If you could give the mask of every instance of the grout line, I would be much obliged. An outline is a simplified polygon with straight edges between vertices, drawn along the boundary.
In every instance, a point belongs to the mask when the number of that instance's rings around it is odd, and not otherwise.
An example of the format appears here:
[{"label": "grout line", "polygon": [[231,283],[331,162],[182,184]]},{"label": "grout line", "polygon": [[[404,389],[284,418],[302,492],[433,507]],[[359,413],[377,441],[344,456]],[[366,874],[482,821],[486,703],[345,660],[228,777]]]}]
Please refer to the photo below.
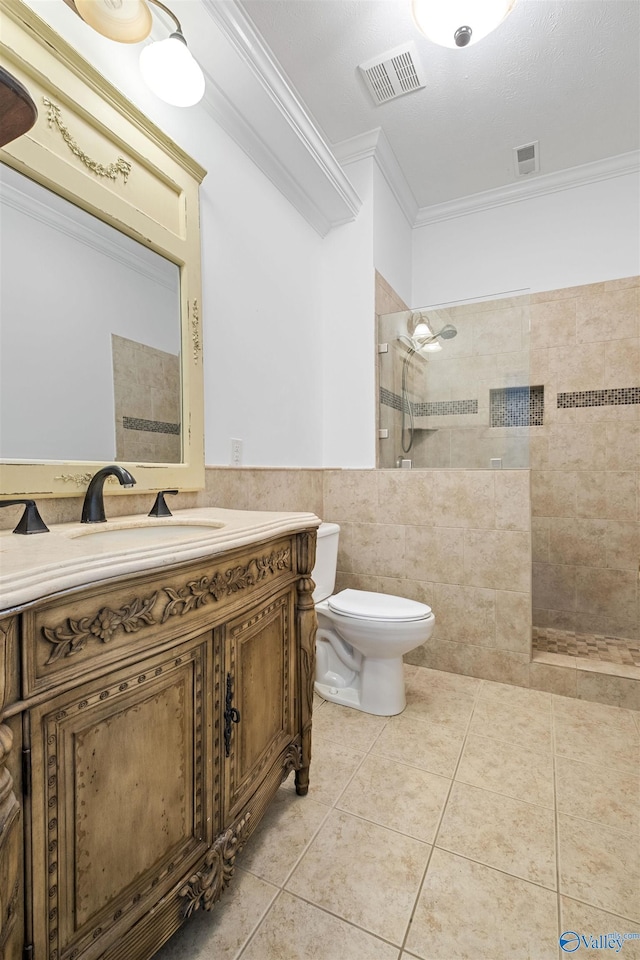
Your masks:
[{"label": "grout line", "polygon": [[450,784],[431,843],[431,847],[410,915],[401,947],[401,955],[405,950],[415,914],[422,892],[432,857],[435,849],[438,836],[447,808],[466,742],[472,720],[482,687],[482,682],[477,686],[473,701],[473,708],[469,716]]},{"label": "grout line", "polygon": [[[249,945],[253,940],[274,906],[282,895],[283,891],[280,889],[266,909],[263,911],[262,915],[241,947],[234,955],[232,960],[240,960]],[[255,873],[250,875],[256,877]],[[245,871],[245,873],[250,873],[250,871]],[[258,878],[257,879],[262,880],[262,878]]]},{"label": "grout line", "polygon": [[557,893],[556,897],[557,905],[557,926],[558,944],[560,944],[560,939],[563,932],[562,926],[563,926],[561,902],[562,897],[560,877],[560,849],[559,826],[559,812],[557,787],[558,783],[557,770],[556,737],[555,716],[552,699],[551,704],[551,730],[552,752],[553,788],[554,800],[554,834],[555,856],[556,887]]}]

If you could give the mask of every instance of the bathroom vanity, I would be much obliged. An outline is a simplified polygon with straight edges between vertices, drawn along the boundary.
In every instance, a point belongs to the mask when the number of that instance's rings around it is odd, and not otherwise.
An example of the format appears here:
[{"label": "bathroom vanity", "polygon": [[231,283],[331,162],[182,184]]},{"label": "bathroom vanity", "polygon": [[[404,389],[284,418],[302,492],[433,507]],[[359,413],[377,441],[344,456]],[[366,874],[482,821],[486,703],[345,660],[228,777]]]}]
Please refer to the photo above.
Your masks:
[{"label": "bathroom vanity", "polygon": [[264,513],[203,508],[178,512],[170,519],[131,518],[95,525],[63,524],[38,537],[0,533],[0,581],[4,609],[0,616],[0,957],[4,960],[147,960],[196,909],[212,909],[233,877],[236,856],[252,834],[283,779],[294,770],[298,794],[308,790],[314,669],[315,617],[312,595],[317,519],[313,514]]}]

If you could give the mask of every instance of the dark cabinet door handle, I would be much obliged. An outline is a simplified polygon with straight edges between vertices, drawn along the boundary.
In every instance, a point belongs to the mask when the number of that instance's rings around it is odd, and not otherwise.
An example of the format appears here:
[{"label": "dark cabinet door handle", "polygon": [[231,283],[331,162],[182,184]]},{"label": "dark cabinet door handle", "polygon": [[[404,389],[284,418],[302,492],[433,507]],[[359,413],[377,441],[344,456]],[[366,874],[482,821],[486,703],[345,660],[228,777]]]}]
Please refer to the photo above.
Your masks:
[{"label": "dark cabinet door handle", "polygon": [[233,698],[233,681],[229,672],[226,679],[226,691],[224,721],[225,719],[224,730],[225,756],[230,757],[232,725],[239,723],[241,718],[239,710],[232,706]]}]

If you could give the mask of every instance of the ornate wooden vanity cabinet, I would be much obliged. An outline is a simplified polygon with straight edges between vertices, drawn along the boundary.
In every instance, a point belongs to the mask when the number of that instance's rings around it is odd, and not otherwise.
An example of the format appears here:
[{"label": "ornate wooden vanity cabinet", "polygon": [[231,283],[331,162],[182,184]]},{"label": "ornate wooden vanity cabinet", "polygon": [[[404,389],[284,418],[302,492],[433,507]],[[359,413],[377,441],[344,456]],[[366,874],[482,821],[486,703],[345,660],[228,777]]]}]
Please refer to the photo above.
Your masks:
[{"label": "ornate wooden vanity cabinet", "polygon": [[298,794],[307,793],[310,751],[315,621],[310,575],[315,557],[315,529],[302,529],[204,558],[64,591],[0,615],[0,956],[5,960],[147,960],[196,908],[211,909],[232,877],[236,855],[251,835],[282,780],[294,769]]}]

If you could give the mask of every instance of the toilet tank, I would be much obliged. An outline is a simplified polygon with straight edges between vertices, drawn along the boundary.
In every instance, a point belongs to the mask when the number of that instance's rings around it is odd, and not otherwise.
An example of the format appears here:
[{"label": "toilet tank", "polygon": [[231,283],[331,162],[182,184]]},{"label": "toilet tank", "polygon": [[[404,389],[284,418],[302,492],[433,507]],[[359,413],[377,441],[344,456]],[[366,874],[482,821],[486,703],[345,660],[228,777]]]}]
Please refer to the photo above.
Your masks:
[{"label": "toilet tank", "polygon": [[312,577],[316,585],[313,595],[314,604],[331,596],[334,590],[336,574],[338,549],[338,541],[340,528],[338,524],[322,522],[317,531],[316,561],[312,573]]}]

